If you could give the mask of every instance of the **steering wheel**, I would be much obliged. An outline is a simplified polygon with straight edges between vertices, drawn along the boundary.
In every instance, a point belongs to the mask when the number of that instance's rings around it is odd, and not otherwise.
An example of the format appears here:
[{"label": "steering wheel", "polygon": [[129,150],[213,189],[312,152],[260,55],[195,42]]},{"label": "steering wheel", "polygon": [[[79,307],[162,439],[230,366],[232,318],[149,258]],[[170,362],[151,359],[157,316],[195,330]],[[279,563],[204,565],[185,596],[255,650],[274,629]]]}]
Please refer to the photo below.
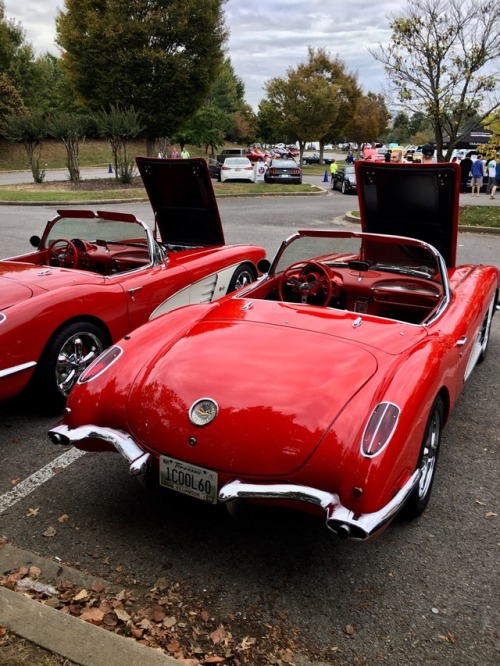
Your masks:
[{"label": "steering wheel", "polygon": [[61,238],[51,241],[47,249],[49,263],[60,267],[73,268],[78,268],[80,257],[79,252],[74,242],[70,240]]},{"label": "steering wheel", "polygon": [[311,261],[304,264],[293,264],[285,270],[281,276],[278,287],[279,298],[282,302],[287,300],[284,296],[286,290],[300,296],[300,303],[309,303],[312,296],[311,304],[320,305],[327,305],[331,298],[333,293],[332,279],[326,267],[317,262]]}]

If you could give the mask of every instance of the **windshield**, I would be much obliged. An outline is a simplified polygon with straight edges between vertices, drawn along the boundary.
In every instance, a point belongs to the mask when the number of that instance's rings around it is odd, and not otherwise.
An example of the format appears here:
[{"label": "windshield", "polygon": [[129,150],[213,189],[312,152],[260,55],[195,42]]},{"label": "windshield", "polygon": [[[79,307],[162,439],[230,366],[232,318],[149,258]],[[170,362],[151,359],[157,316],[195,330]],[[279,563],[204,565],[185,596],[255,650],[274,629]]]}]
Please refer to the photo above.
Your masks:
[{"label": "windshield", "polygon": [[122,242],[127,241],[147,245],[147,231],[142,225],[136,222],[111,220],[98,217],[91,218],[85,217],[63,217],[57,220],[50,230],[46,239],[45,244],[47,246],[53,241],[60,238],[69,239],[77,238],[93,243],[98,241],[115,242]]},{"label": "windshield", "polygon": [[327,234],[311,234],[301,231],[299,236],[294,238],[281,250],[275,262],[274,273],[281,273],[293,264],[312,260],[321,261],[331,267],[347,267],[362,271],[373,270],[395,273],[436,280],[442,280],[439,256],[433,248],[418,241],[390,236],[383,237],[370,234],[343,232],[331,232]]}]

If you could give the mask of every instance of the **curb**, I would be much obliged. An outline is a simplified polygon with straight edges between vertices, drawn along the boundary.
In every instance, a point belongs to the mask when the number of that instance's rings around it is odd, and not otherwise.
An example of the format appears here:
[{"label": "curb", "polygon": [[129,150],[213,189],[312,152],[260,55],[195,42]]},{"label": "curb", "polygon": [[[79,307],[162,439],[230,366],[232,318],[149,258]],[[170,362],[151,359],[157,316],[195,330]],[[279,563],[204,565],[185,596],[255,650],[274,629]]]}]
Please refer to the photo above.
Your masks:
[{"label": "curb", "polygon": [[[138,643],[135,639],[122,636],[52,608],[23,594],[0,586],[0,626],[6,627],[14,634],[51,652],[59,655],[81,666],[145,666],[178,666],[181,662],[163,653]],[[0,548],[0,572],[8,572],[27,565],[39,565],[43,572],[43,581],[70,578],[87,586],[96,581],[105,583],[107,587],[119,589],[116,585],[84,574],[77,570],[17,548],[8,543]]]}]

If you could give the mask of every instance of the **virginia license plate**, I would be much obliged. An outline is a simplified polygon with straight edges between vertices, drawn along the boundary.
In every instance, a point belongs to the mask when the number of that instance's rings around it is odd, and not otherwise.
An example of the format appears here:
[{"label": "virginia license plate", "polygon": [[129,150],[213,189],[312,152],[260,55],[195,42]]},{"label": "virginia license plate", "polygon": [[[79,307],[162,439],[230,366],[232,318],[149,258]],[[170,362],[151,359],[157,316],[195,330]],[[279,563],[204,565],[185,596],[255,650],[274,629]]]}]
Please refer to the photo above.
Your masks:
[{"label": "virginia license plate", "polygon": [[165,456],[160,456],[160,474],[159,479],[160,485],[168,488],[214,504],[217,504],[217,473],[211,470],[187,463]]}]

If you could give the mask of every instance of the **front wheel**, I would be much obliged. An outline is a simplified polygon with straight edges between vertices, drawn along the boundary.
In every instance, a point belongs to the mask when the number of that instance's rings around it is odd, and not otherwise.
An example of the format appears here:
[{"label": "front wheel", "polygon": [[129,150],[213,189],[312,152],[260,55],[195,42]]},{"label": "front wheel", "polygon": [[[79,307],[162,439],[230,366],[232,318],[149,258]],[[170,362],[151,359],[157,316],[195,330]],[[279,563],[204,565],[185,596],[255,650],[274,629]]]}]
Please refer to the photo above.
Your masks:
[{"label": "front wheel", "polygon": [[34,378],[34,393],[39,405],[45,409],[60,409],[64,404],[72,388],[84,370],[110,344],[106,334],[95,324],[85,321],[77,321],[62,327],[50,340],[42,354]]},{"label": "front wheel", "polygon": [[409,497],[402,511],[402,517],[408,520],[412,520],[421,515],[427,506],[429,501],[434,480],[440,445],[444,416],[444,407],[442,398],[437,396],[430,411],[425,430],[417,467],[421,473],[420,478],[417,485]]},{"label": "front wheel", "polygon": [[230,281],[228,289],[228,293],[230,293],[248,285],[255,281],[257,276],[255,270],[251,265],[247,264],[241,264],[235,271]]}]

